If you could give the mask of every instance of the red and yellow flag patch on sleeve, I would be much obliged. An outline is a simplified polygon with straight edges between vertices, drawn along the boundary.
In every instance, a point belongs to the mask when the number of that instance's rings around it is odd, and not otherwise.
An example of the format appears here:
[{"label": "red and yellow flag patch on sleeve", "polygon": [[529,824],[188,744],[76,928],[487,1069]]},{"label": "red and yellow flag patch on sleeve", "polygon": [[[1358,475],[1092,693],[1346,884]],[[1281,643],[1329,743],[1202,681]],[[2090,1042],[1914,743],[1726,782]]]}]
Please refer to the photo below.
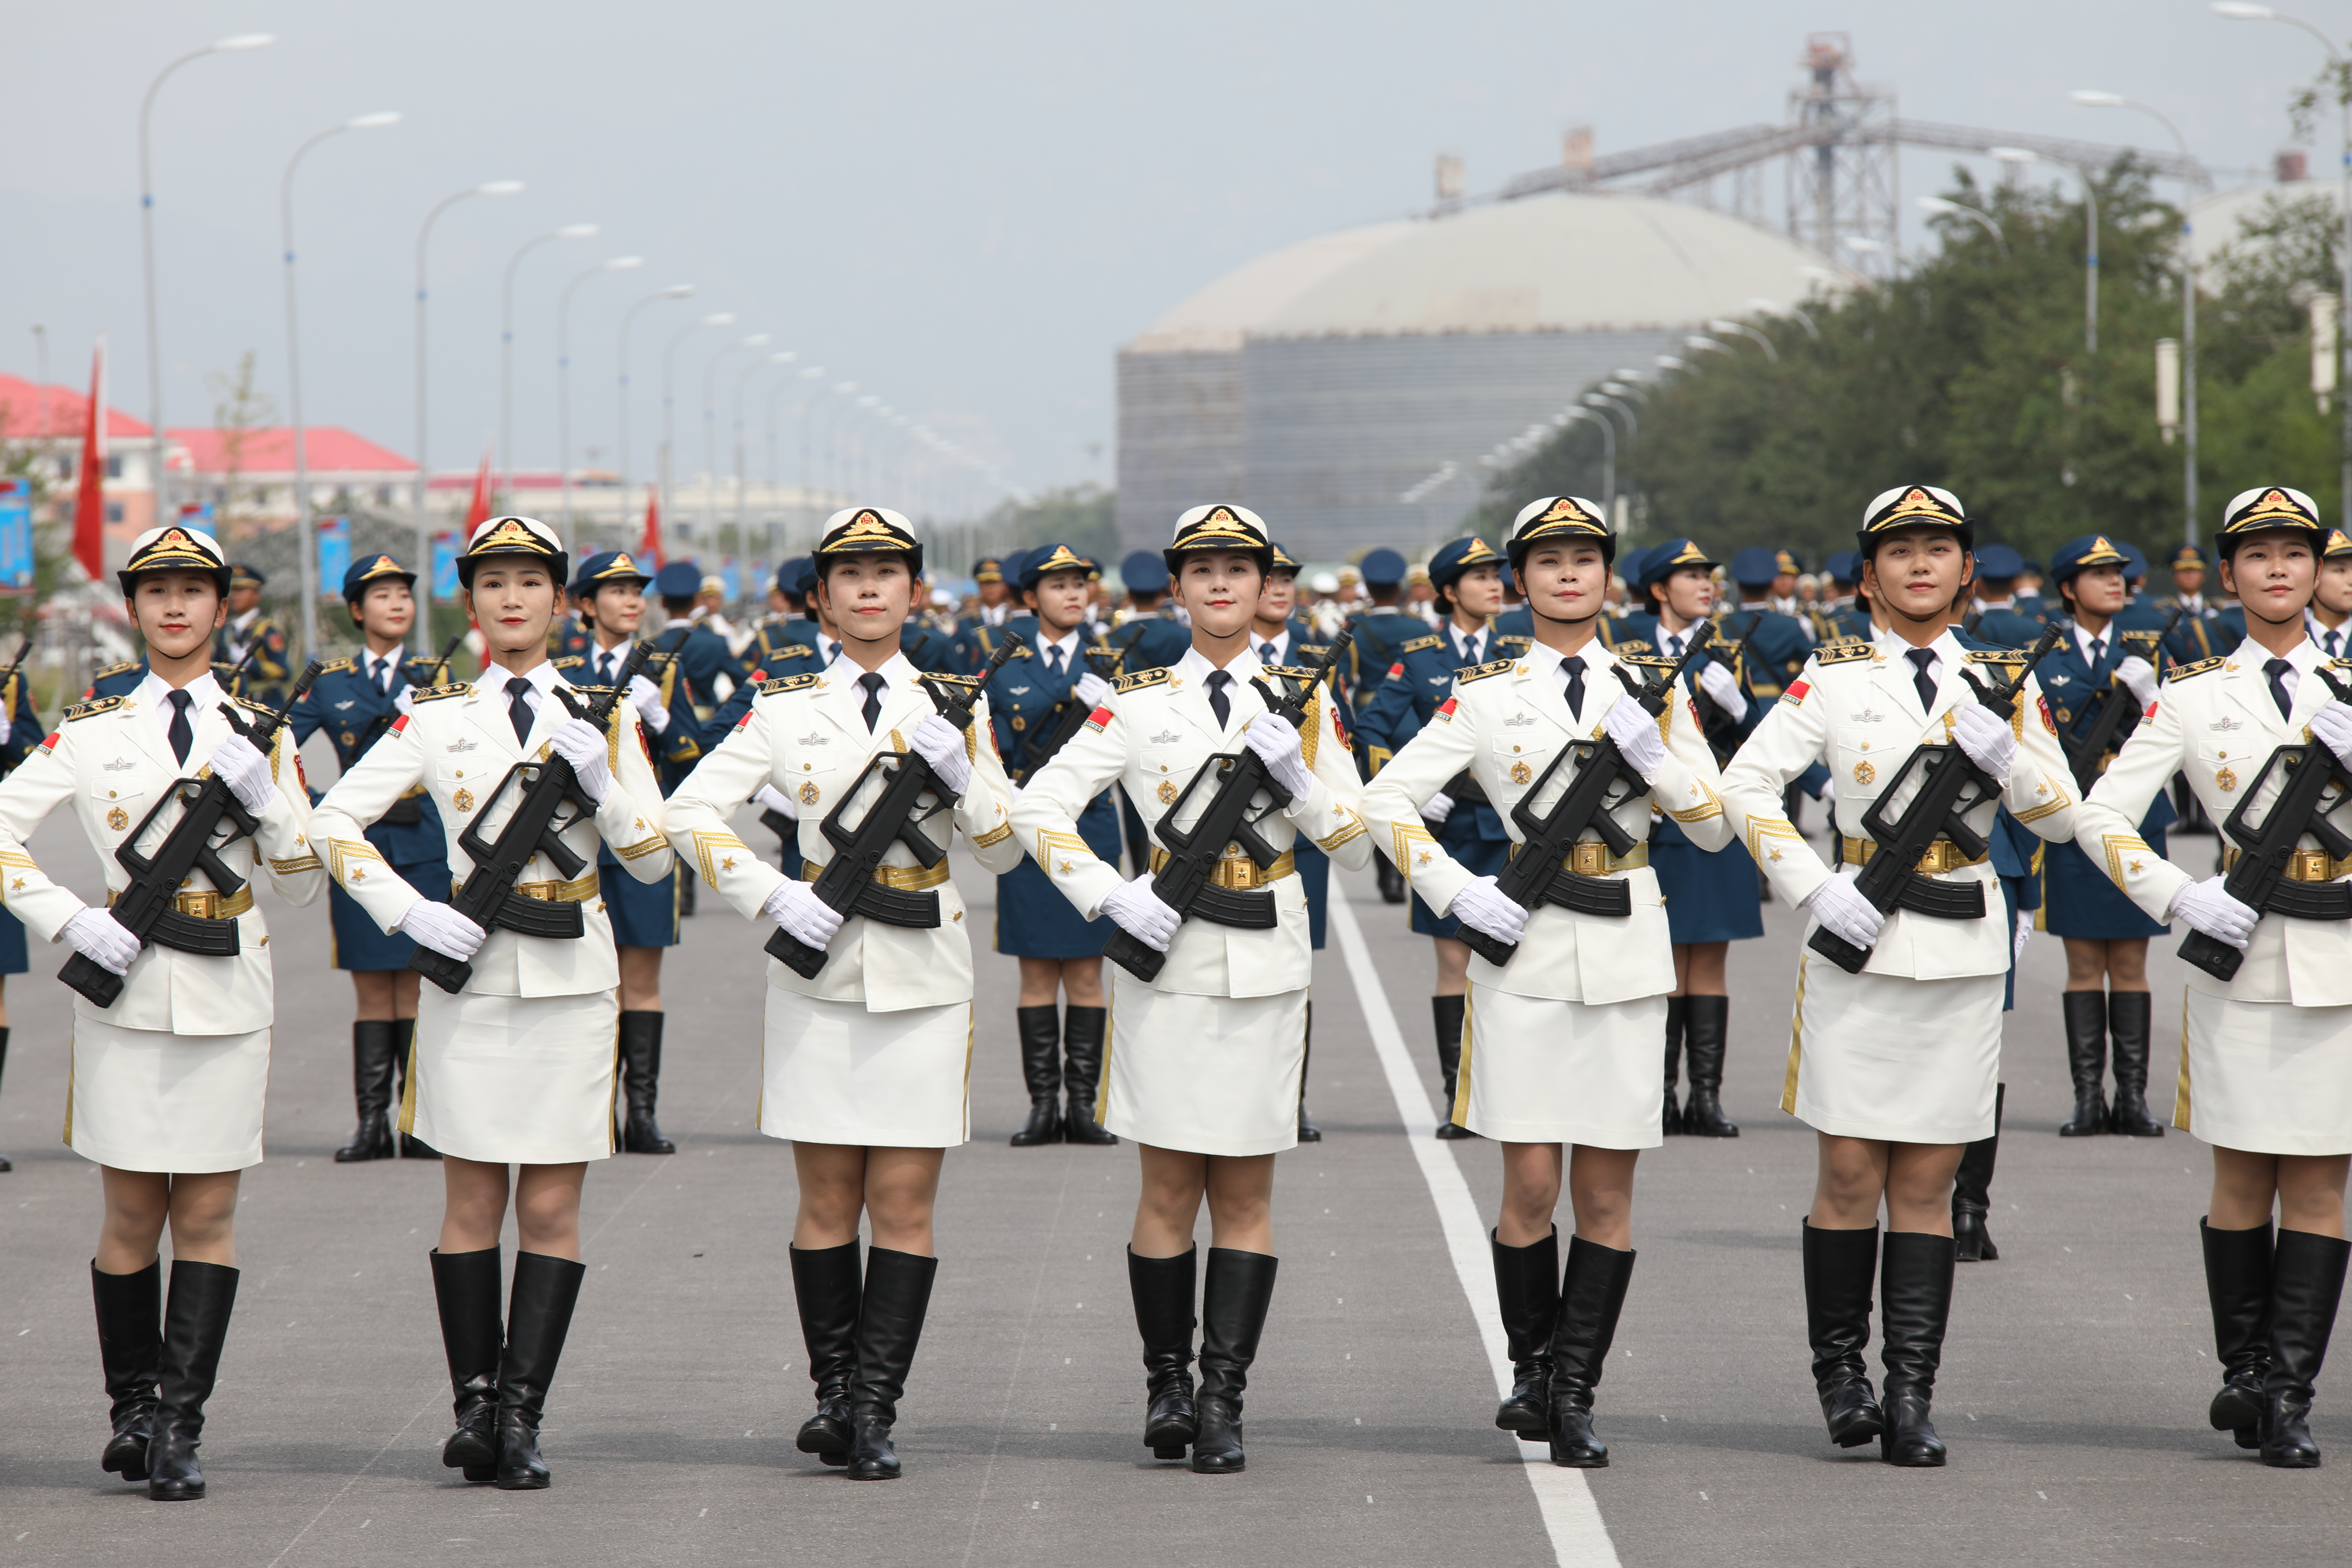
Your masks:
[{"label": "red and yellow flag patch on sleeve", "polygon": [[1105,730],[1108,724],[1114,717],[1113,711],[1106,706],[1097,706],[1092,712],[1086,722],[1087,727],[1099,732]]},{"label": "red and yellow flag patch on sleeve", "polygon": [[53,731],[40,742],[39,750],[46,753],[52,752],[61,738],[61,731]]},{"label": "red and yellow flag patch on sleeve", "polygon": [[1433,718],[1450,723],[1458,706],[1458,699],[1450,695],[1433,713]]},{"label": "red and yellow flag patch on sleeve", "polygon": [[402,713],[396,717],[389,733],[395,735],[403,734],[410,722],[411,715],[407,713]]},{"label": "red and yellow flag patch on sleeve", "polygon": [[1809,682],[1800,679],[1790,683],[1784,690],[1783,697],[1791,706],[1800,705],[1810,689]]}]

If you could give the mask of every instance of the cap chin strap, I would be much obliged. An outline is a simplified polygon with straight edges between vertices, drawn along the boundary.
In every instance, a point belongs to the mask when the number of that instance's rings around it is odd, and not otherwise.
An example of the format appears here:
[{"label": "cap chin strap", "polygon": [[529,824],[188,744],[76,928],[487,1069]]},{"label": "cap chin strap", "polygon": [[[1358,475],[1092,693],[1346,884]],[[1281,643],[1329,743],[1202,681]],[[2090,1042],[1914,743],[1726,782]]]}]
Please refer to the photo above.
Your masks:
[{"label": "cap chin strap", "polygon": [[1606,611],[1605,598],[1590,616],[1573,618],[1551,616],[1535,608],[1534,600],[1530,597],[1527,602],[1532,616],[1557,625],[1569,626],[1583,625],[1596,619]]}]

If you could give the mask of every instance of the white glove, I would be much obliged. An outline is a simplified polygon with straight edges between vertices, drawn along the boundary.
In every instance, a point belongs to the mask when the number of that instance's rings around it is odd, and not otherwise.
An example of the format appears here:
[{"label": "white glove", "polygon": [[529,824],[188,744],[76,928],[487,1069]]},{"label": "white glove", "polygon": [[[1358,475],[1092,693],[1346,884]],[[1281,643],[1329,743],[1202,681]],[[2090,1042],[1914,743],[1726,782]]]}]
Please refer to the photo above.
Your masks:
[{"label": "white glove", "polygon": [[1300,732],[1287,721],[1269,713],[1253,719],[1244,736],[1249,748],[1260,757],[1277,784],[1297,802],[1309,795],[1311,782],[1302,752]]},{"label": "white glove", "polygon": [[1958,707],[1953,711],[1954,738],[1961,750],[1988,775],[2005,787],[2017,751],[2017,738],[2011,725],[1983,707],[1972,703]]},{"label": "white glove", "polygon": [[420,897],[405,912],[395,928],[424,946],[458,962],[469,961],[484,942],[486,933],[480,926],[446,903]]},{"label": "white glove", "polygon": [[668,729],[669,717],[668,710],[660,700],[658,689],[650,679],[641,674],[632,678],[628,694],[629,700],[649,735],[660,735]]},{"label": "white glove", "polygon": [[1630,695],[1621,696],[1604,717],[1603,726],[1628,763],[1647,781],[1653,777],[1665,758],[1665,748],[1656,718]]},{"label": "white glove", "polygon": [[394,695],[394,705],[397,712],[402,715],[407,715],[413,711],[413,687],[404,686],[401,690]]},{"label": "white glove", "polygon": [[552,750],[571,763],[584,795],[600,805],[612,784],[606,735],[586,719],[568,719],[549,739]]},{"label": "white glove", "polygon": [[1446,912],[1471,927],[1503,942],[1515,943],[1520,942],[1528,913],[1528,910],[1499,891],[1495,876],[1483,876],[1472,879],[1458,891]]},{"label": "white glove", "polygon": [[1113,689],[1110,682],[1100,676],[1090,671],[1084,671],[1078,676],[1072,688],[1074,694],[1090,708],[1098,707]]},{"label": "white glove", "polygon": [[1858,891],[1853,879],[1858,868],[1845,868],[1824,882],[1803,901],[1825,930],[1854,946],[1866,948],[1874,945],[1886,918]]},{"label": "white glove", "polygon": [[1712,660],[1701,669],[1698,676],[1698,684],[1713,703],[1735,722],[1744,720],[1748,710],[1748,700],[1740,690],[1738,679],[1728,666]]},{"label": "white glove", "polygon": [[2225,890],[2221,875],[2216,875],[2187,886],[2176,896],[2167,919],[2179,918],[2200,933],[2241,950],[2246,947],[2260,918],[2258,912]]},{"label": "white glove", "polygon": [[935,712],[925,717],[915,728],[909,742],[913,750],[927,761],[946,788],[959,795],[963,792],[971,777],[971,761],[967,752],[965,733]]},{"label": "white glove", "polygon": [[2332,701],[2313,715],[2309,724],[2313,734],[2329,748],[2339,760],[2352,766],[2352,706],[2340,701]]},{"label": "white glove", "polygon": [[2012,945],[2012,963],[2019,960],[2033,931],[2033,912],[2029,910],[2019,910]]},{"label": "white glove", "polygon": [[824,948],[842,924],[842,915],[816,897],[810,884],[788,878],[778,885],[762,905],[762,913],[803,944],[819,949]]},{"label": "white glove", "polygon": [[797,821],[797,805],[790,797],[771,784],[762,784],[752,797],[753,802],[766,810],[772,811],[790,819]]},{"label": "white glove", "polygon": [[142,949],[140,942],[106,909],[86,908],[68,920],[58,935],[79,952],[118,976],[124,974]]},{"label": "white glove", "polygon": [[1441,791],[1429,798],[1421,807],[1420,815],[1425,824],[1433,826],[1442,825],[1445,822],[1456,804],[1450,795]]},{"label": "white glove", "polygon": [[234,734],[218,747],[210,760],[214,773],[225,780],[247,811],[258,815],[266,809],[277,793],[268,757],[246,737]]},{"label": "white glove", "polygon": [[1150,874],[1143,874],[1110,891],[1103,899],[1097,911],[1155,951],[1166,952],[1181,921],[1176,910],[1161,900],[1152,889]]},{"label": "white glove", "polygon": [[2135,655],[2123,659],[2116,668],[2114,678],[2132,693],[2139,707],[2143,710],[2157,700],[2158,689],[2155,670],[2149,660]]}]

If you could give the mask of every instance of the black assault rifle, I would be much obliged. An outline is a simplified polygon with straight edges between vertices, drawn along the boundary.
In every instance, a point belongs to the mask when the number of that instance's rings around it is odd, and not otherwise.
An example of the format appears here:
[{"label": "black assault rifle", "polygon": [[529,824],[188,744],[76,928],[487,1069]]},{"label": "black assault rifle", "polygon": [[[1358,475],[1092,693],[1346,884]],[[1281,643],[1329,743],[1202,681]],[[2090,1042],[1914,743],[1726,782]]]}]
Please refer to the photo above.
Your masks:
[{"label": "black assault rifle", "polygon": [[[2352,790],[2352,778],[2325,742],[2313,742],[2278,746],[2262,765],[2222,829],[2239,847],[2239,858],[2223,880],[2223,890],[2257,911],[2302,919],[2337,921],[2352,919],[2352,885],[2332,881],[2315,883],[2288,879],[2284,869],[2303,836],[2315,837],[2332,861],[2352,857],[2352,839],[2330,819]],[[2243,961],[2243,951],[2194,930],[2179,948],[2179,956],[2223,982],[2231,981]],[[2253,815],[2256,799],[2274,770],[2286,774],[2277,795],[2257,823]],[[2352,691],[2324,667],[2318,672],[2338,701],[2352,701]]]},{"label": "black assault rifle", "polygon": [[[1196,916],[1237,929],[1267,930],[1276,928],[1278,918],[1272,892],[1216,888],[1211,880],[1229,845],[1238,845],[1260,869],[1272,866],[1279,855],[1256,830],[1257,822],[1291,803],[1290,793],[1275,779],[1256,752],[1245,746],[1236,752],[1213,754],[1197,771],[1160,817],[1150,835],[1166,847],[1167,860],[1153,877],[1152,890],[1183,920]],[[1253,679],[1271,713],[1300,730],[1306,726],[1307,707],[1318,687],[1344,656],[1356,631],[1353,626],[1343,627],[1320,658],[1304,666],[1305,679],[1286,679],[1291,689],[1278,696],[1262,677]],[[1156,978],[1168,956],[1120,928],[1106,942],[1105,955],[1147,984]],[[1217,787],[1190,830],[1177,826],[1186,801],[1206,784]],[[1262,790],[1272,798],[1264,811],[1253,810],[1253,797]]]},{"label": "black assault rifle", "polygon": [[[595,808],[584,796],[571,762],[551,750],[544,761],[529,758],[513,765],[483,801],[458,841],[475,865],[448,903],[487,932],[499,926],[524,935],[574,940],[585,934],[580,904],[525,898],[512,891],[533,856],[544,853],[566,880],[576,879],[590,863],[562,839],[562,832]],[[553,693],[568,712],[604,729],[654,649],[648,642],[635,645],[611,688],[594,689],[583,704],[570,686],[558,683]],[[407,965],[451,994],[463,989],[473,966],[419,943]],[[520,797],[493,842],[482,838],[479,826],[510,788]],[[559,823],[558,814],[568,801],[579,808],[576,815]]]},{"label": "black assault rifle", "polygon": [[[1981,919],[1985,912],[1984,888],[1979,882],[1945,884],[1916,873],[1917,864],[1939,838],[1948,839],[1973,862],[1989,853],[1989,842],[1966,821],[1967,813],[2000,797],[2001,790],[1956,742],[1922,742],[1909,754],[1864,815],[1863,825],[1876,847],[1856,878],[1855,888],[1884,915],[1899,909],[1942,919]],[[2038,663],[2065,634],[2063,626],[2051,626],[2041,635],[2011,678],[1988,689],[1964,668],[1960,676],[1976,693],[1979,704],[2005,721],[2014,719],[2019,694]],[[1820,926],[1807,945],[1851,973],[1861,973],[1873,949],[1853,944]],[[1886,809],[1900,796],[1907,781],[1916,784],[1900,816],[1890,821]]]},{"label": "black assault rifle", "polygon": [[[430,669],[428,680],[411,683],[425,690],[437,686],[457,649],[468,634],[462,628],[449,638]],[[388,728],[397,715],[397,709],[377,716],[361,737],[352,753],[353,763],[365,754]]]},{"label": "black assault rifle", "polygon": [[[1604,733],[1595,740],[1570,740],[1512,808],[1511,817],[1525,836],[1496,879],[1497,890],[1531,912],[1547,901],[1580,913],[1622,918],[1631,916],[1631,889],[1620,879],[1580,874],[1565,864],[1587,832],[1594,833],[1612,856],[1629,855],[1636,843],[1613,818],[1612,811],[1648,791],[1650,784],[1626,762],[1614,739]],[[1699,621],[1690,628],[1683,653],[1662,680],[1648,674],[1638,683],[1620,665],[1612,672],[1654,719],[1674,700],[1685,672],[1716,634],[1713,623]],[[1472,951],[1497,966],[1507,964],[1519,947],[1464,923],[1457,935]],[[1574,771],[1560,796],[1540,816],[1532,808],[1556,773],[1573,763]]]},{"label": "black assault rifle", "polygon": [[[1091,714],[1093,706],[1079,700],[1074,689],[1046,714],[1036,731],[1024,738],[1013,768],[1009,772],[1012,783],[1022,786],[1071,740]],[[1081,658],[1087,660],[1089,669],[1107,679],[1115,679],[1121,671],[1129,648],[1116,649],[1108,670],[1096,664],[1103,650],[1081,648]]]},{"label": "black assault rifle", "polygon": [[[12,683],[16,679],[36,639],[29,632],[24,637],[11,663],[5,672],[0,672],[0,700],[12,699]],[[13,726],[15,709],[13,699],[0,702],[0,737]],[[0,765],[0,778],[14,769],[13,764]]]},{"label": "black assault rifle", "polygon": [[[936,929],[940,922],[936,891],[893,888],[875,877],[893,843],[904,842],[924,868],[939,865],[946,853],[919,826],[958,799],[922,755],[911,751],[876,754],[820,825],[835,853],[811,884],[815,897],[846,919],[859,915],[907,929]],[[970,730],[974,707],[988,682],[1020,646],[1020,638],[1003,639],[980,676],[968,684],[925,678],[923,683],[940,716],[960,731]],[[766,942],[764,950],[804,978],[814,978],[828,961],[827,950],[803,943],[780,926]],[[866,781],[878,772],[888,781],[853,829],[841,818]]]},{"label": "black assault rifle", "polygon": [[[247,883],[219,858],[219,851],[238,837],[254,835],[260,825],[218,773],[207,769],[202,777],[177,779],[118,847],[114,856],[130,879],[110,907],[114,918],[145,947],[151,943],[205,956],[236,956],[240,952],[237,921],[183,913],[175,899],[192,874],[202,871],[221,898],[237,894]],[[283,707],[247,724],[229,702],[219,705],[233,729],[267,757],[293,705],[302,700],[323,666],[314,658],[306,667]],[[59,979],[100,1007],[111,1006],[122,992],[126,979],[79,952],[59,971]],[[151,858],[135,847],[159,815],[175,801],[184,809]]]},{"label": "black assault rifle", "polygon": [[[2118,737],[2124,721],[2138,713],[2137,703],[2111,673],[2099,711],[2091,723],[2066,750],[2070,769],[2080,791],[2086,795],[2101,773],[2101,761],[2119,746]],[[2183,608],[2176,604],[2162,630],[2158,634],[2153,650],[2161,660],[2165,643],[2182,616]],[[2118,638],[2136,635],[2119,632]]]}]

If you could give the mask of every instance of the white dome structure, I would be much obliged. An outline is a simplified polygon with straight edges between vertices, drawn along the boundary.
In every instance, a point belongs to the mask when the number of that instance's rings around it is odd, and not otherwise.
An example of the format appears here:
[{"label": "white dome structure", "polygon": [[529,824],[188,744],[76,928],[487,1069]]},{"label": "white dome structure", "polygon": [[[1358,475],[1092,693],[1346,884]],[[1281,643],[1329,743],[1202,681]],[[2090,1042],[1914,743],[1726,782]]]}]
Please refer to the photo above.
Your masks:
[{"label": "white dome structure", "polygon": [[[1692,205],[1632,196],[1561,193],[1410,222],[1356,227],[1285,248],[1240,268],[1176,306],[1118,353],[1120,522],[1131,544],[1156,545],[1183,507],[1218,498],[1256,509],[1295,556],[1335,560],[1379,543],[1410,547],[1434,541],[1477,499],[1480,455],[1627,366],[1643,366],[1713,318],[1753,315],[1756,300],[1801,301],[1827,275],[1822,258],[1774,232]],[[1401,499],[1450,460],[1461,477],[1411,501]]]}]

